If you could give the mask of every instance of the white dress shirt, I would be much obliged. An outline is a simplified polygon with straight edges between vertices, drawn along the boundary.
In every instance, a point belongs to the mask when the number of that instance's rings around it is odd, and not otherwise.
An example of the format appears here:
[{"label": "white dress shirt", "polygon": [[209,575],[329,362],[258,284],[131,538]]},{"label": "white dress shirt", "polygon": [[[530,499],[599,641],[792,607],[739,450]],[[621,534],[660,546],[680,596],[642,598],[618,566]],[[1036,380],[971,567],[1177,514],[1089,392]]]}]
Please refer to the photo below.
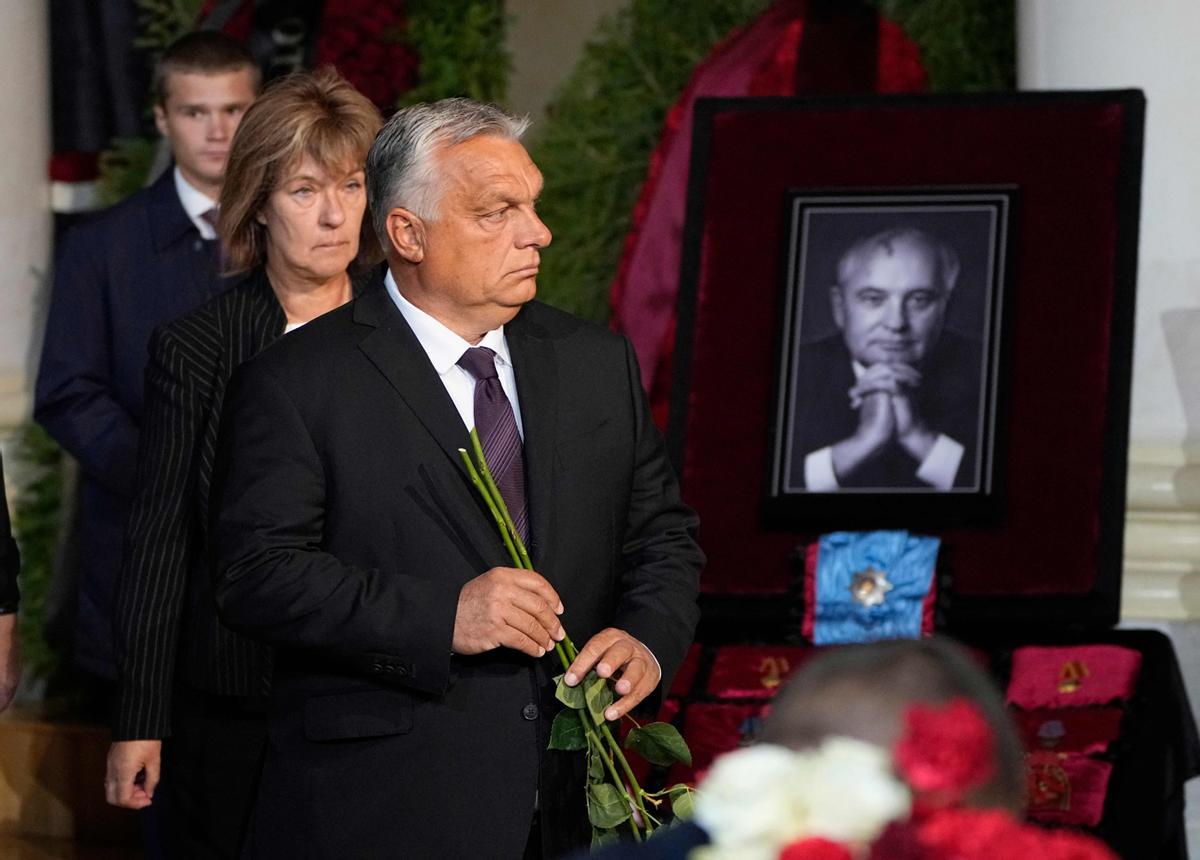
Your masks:
[{"label": "white dress shirt", "polygon": [[197,229],[203,239],[211,241],[217,238],[215,230],[212,225],[201,216],[209,210],[217,206],[217,202],[188,183],[177,166],[174,169],[174,180],[176,191],[186,213]]},{"label": "white dress shirt", "polygon": [[478,344],[471,344],[430,315],[418,308],[402,296],[389,269],[384,281],[388,293],[419,341],[468,430],[475,428],[474,405],[475,377],[456,364],[466,350],[474,346],[486,347],[494,351],[497,373],[503,389],[512,407],[518,431],[523,441],[523,426],[514,372],[503,326],[486,333]]}]

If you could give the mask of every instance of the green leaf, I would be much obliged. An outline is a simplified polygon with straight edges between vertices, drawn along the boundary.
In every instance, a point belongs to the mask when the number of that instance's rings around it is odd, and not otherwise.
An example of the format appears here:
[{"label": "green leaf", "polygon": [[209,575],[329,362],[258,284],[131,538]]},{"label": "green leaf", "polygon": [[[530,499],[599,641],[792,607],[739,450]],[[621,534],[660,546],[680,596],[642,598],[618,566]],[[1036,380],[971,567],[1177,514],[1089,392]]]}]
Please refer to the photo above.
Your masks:
[{"label": "green leaf", "polygon": [[608,680],[600,677],[593,672],[589,672],[582,685],[584,689],[586,705],[593,718],[598,725],[603,724],[606,720],[604,712],[614,701],[613,691]]},{"label": "green leaf", "polygon": [[587,795],[588,819],[594,827],[604,829],[614,828],[631,817],[631,809],[622,793],[610,783],[597,783],[588,785]]},{"label": "green leaf", "polygon": [[559,712],[555,717],[551,727],[550,740],[547,749],[567,751],[576,751],[586,749],[588,742],[579,713],[574,710],[566,709]]},{"label": "green leaf", "polygon": [[624,746],[636,752],[652,764],[659,766],[666,767],[678,762],[690,766],[692,762],[692,757],[686,742],[675,727],[667,723],[658,722],[632,728],[625,739]]},{"label": "green leaf", "polygon": [[620,840],[615,829],[592,828],[591,850],[595,850],[609,844],[615,843]]},{"label": "green leaf", "polygon": [[567,685],[564,680],[565,674],[556,676],[556,698],[569,708],[580,710],[587,707],[584,689],[584,684],[580,684],[573,687]]},{"label": "green leaf", "polygon": [[671,787],[668,791],[673,813],[677,820],[691,820],[694,810],[694,790],[688,785],[681,783]]},{"label": "green leaf", "polygon": [[592,748],[589,741],[589,749],[587,757],[587,778],[589,783],[601,783],[605,781],[605,766],[603,757],[605,754],[603,750]]}]

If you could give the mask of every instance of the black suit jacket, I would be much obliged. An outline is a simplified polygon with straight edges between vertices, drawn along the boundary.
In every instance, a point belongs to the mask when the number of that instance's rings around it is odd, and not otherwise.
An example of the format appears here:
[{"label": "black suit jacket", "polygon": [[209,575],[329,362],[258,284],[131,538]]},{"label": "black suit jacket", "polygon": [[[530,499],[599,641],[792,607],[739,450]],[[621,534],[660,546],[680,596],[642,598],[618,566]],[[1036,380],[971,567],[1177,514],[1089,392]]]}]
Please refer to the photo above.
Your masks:
[{"label": "black suit jacket", "polygon": [[20,563],[18,548],[11,534],[11,527],[5,491],[3,467],[2,459],[0,459],[0,606],[15,607],[19,599],[17,580]]},{"label": "black suit jacket", "polygon": [[[261,857],[519,857],[539,793],[548,857],[587,841],[581,755],[544,752],[555,706],[550,676],[562,671],[551,654],[540,662],[506,649],[472,657],[451,657],[451,644],[459,589],[492,566],[510,565],[493,523],[467,481],[457,448],[467,446],[467,430],[418,341],[383,289],[316,321],[244,365],[232,380],[223,418],[215,488],[217,601],[229,625],[279,646],[271,699],[268,752],[251,837],[251,855]],[[669,682],[693,636],[701,554],[694,540],[696,516],[682,504],[661,438],[651,423],[632,350],[622,337],[533,302],[506,327],[523,415],[533,563],[564,597],[563,623],[578,645],[609,624],[627,629],[655,653]]]},{"label": "black suit jacket", "polygon": [[[805,457],[809,454],[853,435],[858,425],[858,412],[850,407],[848,392],[856,384],[850,355],[840,334],[800,347],[794,391],[795,406],[790,469],[792,486],[804,486]],[[932,430],[949,436],[965,447],[955,480],[955,487],[973,484],[978,448],[978,423],[981,410],[980,344],[949,331],[943,331],[935,349],[920,369],[923,376],[918,406]],[[852,475],[840,479],[841,487],[928,487],[915,475],[920,464],[895,443]]]},{"label": "black suit jacket", "polygon": [[174,188],[173,170],[167,170],[153,185],[67,232],[59,251],[35,393],[35,418],[81,466],[80,507],[77,524],[79,601],[75,630],[75,659],[90,672],[111,678],[115,675],[112,628],[114,582],[121,565],[123,536],[133,492],[148,340],[154,328],[195,308],[230,284],[219,276],[216,242],[205,242],[187,215]]},{"label": "black suit jacket", "polygon": [[593,852],[582,852],[569,860],[586,860],[591,857],[595,860],[687,860],[689,854],[698,847],[710,845],[710,840],[703,828],[691,821],[677,823],[666,830],[657,830],[651,838],[640,843],[625,841],[609,845]]}]

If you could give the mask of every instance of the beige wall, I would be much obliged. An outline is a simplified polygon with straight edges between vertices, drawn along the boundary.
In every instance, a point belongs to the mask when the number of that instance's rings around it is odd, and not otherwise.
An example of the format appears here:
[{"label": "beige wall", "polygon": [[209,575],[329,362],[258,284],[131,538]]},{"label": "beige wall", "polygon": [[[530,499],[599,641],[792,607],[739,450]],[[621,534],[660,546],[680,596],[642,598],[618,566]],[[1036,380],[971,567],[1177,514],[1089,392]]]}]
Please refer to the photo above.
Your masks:
[{"label": "beige wall", "polygon": [[0,434],[27,416],[29,407],[28,386],[32,375],[35,344],[35,310],[48,269],[52,233],[47,166],[50,151],[49,48],[47,4],[39,0],[3,0],[0,4],[0,80],[4,80],[7,97],[0,126],[0,264]]},{"label": "beige wall", "polygon": [[[1200,487],[1200,245],[1195,236],[1200,224],[1200,64],[1194,47],[1200,37],[1200,5],[1193,0],[1155,0],[1136,4],[1123,0],[1018,0],[1019,81],[1024,88],[1143,88],[1148,99],[1140,240],[1127,519],[1121,613],[1123,626],[1160,628],[1173,639],[1193,703],[1200,697]],[[1200,779],[1187,785],[1187,837],[1193,855],[1200,848]]]},{"label": "beige wall", "polygon": [[509,47],[513,62],[507,107],[515,113],[529,113],[537,122],[559,85],[572,70],[583,55],[583,46],[592,36],[601,18],[626,6],[629,0],[508,0],[506,7],[510,16]]},{"label": "beige wall", "polygon": [[1020,0],[1018,7],[1019,81],[1022,87],[1036,89],[1142,88],[1148,100],[1139,256],[1138,301],[1132,399],[1129,504],[1126,535],[1123,617],[1181,620],[1200,617],[1200,241],[1200,157],[1200,65],[1194,47],[1200,36],[1200,5],[1193,0],[1158,0],[1152,3],[1129,3],[1124,0]]}]

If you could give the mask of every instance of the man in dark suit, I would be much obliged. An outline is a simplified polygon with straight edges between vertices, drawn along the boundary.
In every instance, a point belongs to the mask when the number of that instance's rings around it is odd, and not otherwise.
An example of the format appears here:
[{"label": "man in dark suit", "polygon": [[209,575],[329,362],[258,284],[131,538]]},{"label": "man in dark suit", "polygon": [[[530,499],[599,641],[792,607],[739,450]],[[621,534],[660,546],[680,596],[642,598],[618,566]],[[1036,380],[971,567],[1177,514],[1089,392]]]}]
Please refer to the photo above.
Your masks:
[{"label": "man in dark suit", "polygon": [[840,334],[800,347],[796,364],[788,488],[824,492],[853,488],[911,488],[943,490],[975,484],[982,390],[980,345],[944,328],[945,312],[961,268],[955,251],[925,232],[910,228],[886,230],[857,242],[840,258],[837,284],[831,290],[832,312]]},{"label": "man in dark suit", "polygon": [[260,75],[252,57],[241,45],[218,33],[192,33],[166,49],[155,71],[155,124],[170,145],[175,165],[153,184],[67,233],[59,253],[35,395],[35,418],[81,466],[77,545],[77,617],[73,625],[75,662],[89,674],[109,680],[115,677],[112,628],[113,585],[122,560],[122,541],[132,495],[149,334],[156,326],[190,311],[228,285],[219,273],[219,254],[213,225],[227,151],[240,117],[255,96]]},{"label": "man in dark suit", "polygon": [[19,598],[17,579],[20,563],[18,548],[12,536],[4,482],[3,463],[0,459],[0,711],[4,710],[11,702],[20,678],[20,660],[17,621]]},{"label": "man in dark suit", "polygon": [[[378,136],[367,163],[370,210],[389,259],[385,285],[274,345],[235,373],[226,401],[214,481],[216,598],[226,624],[277,646],[267,753],[248,851],[254,857],[553,857],[587,842],[583,755],[546,752],[558,665],[550,649],[566,630],[583,646],[566,679],[575,684],[591,668],[615,681],[617,699],[605,716],[618,719],[670,679],[693,636],[701,553],[694,540],[696,516],[682,504],[661,437],[651,423],[632,350],[624,338],[533,301],[540,253],[552,236],[533,210],[542,178],[518,140],[525,124],[487,106],[458,98],[399,111]],[[459,455],[475,425],[519,529],[525,529],[536,572],[511,569],[494,523],[469,483]]]}]

